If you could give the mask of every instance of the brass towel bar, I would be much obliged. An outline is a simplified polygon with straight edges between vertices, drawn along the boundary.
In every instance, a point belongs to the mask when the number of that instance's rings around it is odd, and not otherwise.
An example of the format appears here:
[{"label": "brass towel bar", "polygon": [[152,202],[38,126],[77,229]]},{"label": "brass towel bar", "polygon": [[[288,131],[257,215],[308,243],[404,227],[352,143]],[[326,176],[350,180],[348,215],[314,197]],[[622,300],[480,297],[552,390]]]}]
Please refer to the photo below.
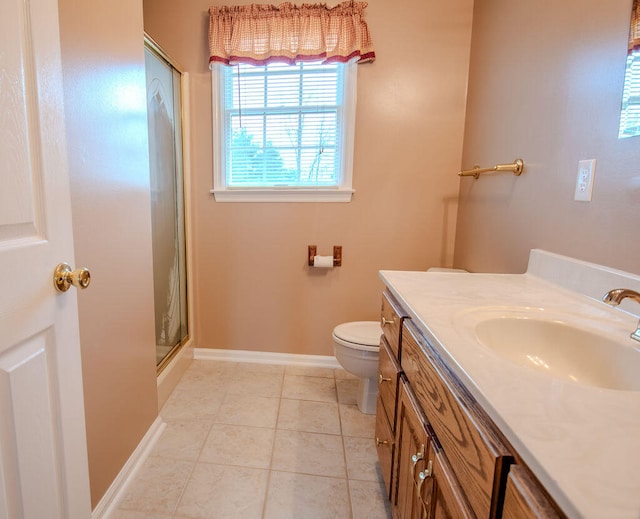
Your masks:
[{"label": "brass towel bar", "polygon": [[503,171],[513,172],[517,177],[521,174],[524,168],[524,161],[521,159],[516,159],[512,164],[497,164],[496,166],[488,168],[481,168],[476,165],[473,169],[467,170],[462,170],[457,174],[460,176],[472,176],[476,179],[479,179],[480,174],[490,172],[505,172]]}]

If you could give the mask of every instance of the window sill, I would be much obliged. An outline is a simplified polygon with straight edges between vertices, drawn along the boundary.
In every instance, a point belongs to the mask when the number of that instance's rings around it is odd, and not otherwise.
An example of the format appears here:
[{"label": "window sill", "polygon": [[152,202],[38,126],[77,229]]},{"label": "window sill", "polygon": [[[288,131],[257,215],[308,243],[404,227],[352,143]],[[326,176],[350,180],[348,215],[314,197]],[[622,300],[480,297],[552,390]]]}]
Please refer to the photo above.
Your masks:
[{"label": "window sill", "polygon": [[239,189],[235,190],[229,189],[212,189],[211,192],[217,202],[335,202],[341,203],[350,202],[355,191],[352,189]]}]

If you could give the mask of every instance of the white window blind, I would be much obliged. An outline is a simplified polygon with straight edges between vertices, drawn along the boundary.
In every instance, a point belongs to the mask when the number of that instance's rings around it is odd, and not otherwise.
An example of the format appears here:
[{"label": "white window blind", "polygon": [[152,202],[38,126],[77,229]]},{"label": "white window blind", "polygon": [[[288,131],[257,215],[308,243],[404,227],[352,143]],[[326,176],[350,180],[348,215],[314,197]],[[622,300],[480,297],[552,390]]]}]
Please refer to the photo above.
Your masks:
[{"label": "white window blind", "polygon": [[292,65],[275,63],[264,66],[239,65],[235,67],[224,67],[224,85],[226,141],[226,178],[228,187],[303,186],[337,186],[340,182],[341,126],[343,98],[343,83],[342,64],[323,65],[316,63],[303,63]]},{"label": "white window blind", "polygon": [[640,49],[636,49],[628,54],[623,94],[619,134],[619,138],[635,136],[640,135]]},{"label": "white window blind", "polygon": [[274,63],[258,66],[243,64],[233,66],[213,65],[214,108],[214,152],[217,156],[213,191],[217,199],[238,195],[232,191],[254,192],[278,191],[280,198],[287,191],[298,193],[313,191],[314,195],[298,201],[315,201],[330,192],[340,192],[343,199],[338,200],[335,196],[327,201],[349,201],[352,193],[351,176],[355,106],[355,64],[308,62],[294,64]]}]

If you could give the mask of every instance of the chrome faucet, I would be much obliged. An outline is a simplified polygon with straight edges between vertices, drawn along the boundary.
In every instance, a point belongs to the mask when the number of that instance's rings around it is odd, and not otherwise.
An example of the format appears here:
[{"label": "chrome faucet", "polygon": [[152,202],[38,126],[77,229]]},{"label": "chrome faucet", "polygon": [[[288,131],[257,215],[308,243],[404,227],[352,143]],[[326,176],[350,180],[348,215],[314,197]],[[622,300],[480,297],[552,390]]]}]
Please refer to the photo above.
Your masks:
[{"label": "chrome faucet", "polygon": [[[616,306],[620,304],[623,300],[628,298],[632,299],[640,304],[640,293],[629,289],[615,289],[610,291],[603,297],[603,301],[608,304],[612,306]],[[631,333],[631,338],[635,340],[640,342],[640,320],[637,327],[637,329]]]}]

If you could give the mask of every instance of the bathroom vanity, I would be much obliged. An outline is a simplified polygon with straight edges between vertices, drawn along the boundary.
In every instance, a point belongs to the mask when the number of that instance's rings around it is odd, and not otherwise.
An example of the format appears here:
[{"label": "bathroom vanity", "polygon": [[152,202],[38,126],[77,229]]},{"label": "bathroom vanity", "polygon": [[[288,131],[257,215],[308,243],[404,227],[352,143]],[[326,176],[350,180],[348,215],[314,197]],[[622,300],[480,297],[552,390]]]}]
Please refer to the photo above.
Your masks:
[{"label": "bathroom vanity", "polygon": [[382,303],[379,387],[376,422],[376,443],[380,463],[395,518],[460,517],[535,517],[640,518],[640,344],[628,337],[637,325],[639,309],[630,304],[613,310],[599,300],[609,289],[624,287],[640,291],[640,277],[541,251],[532,251],[527,273],[519,275],[382,271],[380,275],[386,285]]}]

